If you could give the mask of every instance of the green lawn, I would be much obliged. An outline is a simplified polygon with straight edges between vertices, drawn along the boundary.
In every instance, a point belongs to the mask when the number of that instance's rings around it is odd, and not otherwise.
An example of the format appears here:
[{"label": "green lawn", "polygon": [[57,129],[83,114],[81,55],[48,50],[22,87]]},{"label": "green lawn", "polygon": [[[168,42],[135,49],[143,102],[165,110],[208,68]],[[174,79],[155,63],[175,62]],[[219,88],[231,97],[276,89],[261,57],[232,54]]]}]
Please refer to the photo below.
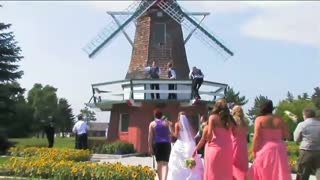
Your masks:
[{"label": "green lawn", "polygon": [[0,168],[1,166],[1,165],[5,163],[9,158],[10,157],[0,157]]},{"label": "green lawn", "polygon": [[3,171],[3,167],[9,159],[11,157],[4,157],[0,156],[0,176]]},{"label": "green lawn", "polygon": [[[48,145],[47,139],[45,138],[10,138],[9,141],[18,143],[15,145],[18,147],[30,147],[34,146],[41,147],[47,147]],[[57,148],[74,148],[75,141],[74,137],[72,138],[55,138],[54,147]]]},{"label": "green lawn", "polygon": [[[14,142],[18,143],[14,146],[21,147],[31,147],[35,146],[40,147],[47,147],[48,143],[46,138],[12,138],[8,140]],[[73,137],[69,138],[65,137],[66,138],[55,138],[54,145],[53,147],[56,148],[74,148],[75,146],[75,138]],[[89,137],[89,141],[94,140],[105,140],[105,137]]]}]

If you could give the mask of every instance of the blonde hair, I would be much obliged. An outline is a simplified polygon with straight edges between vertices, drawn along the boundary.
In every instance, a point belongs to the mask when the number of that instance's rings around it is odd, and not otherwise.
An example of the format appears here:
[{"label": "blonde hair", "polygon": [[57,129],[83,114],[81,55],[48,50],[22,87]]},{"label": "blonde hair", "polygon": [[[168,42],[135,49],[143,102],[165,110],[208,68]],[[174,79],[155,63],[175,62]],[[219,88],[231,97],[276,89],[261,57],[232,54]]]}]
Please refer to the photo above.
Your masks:
[{"label": "blonde hair", "polygon": [[247,124],[247,122],[245,120],[244,113],[242,107],[238,105],[237,105],[235,106],[234,106],[232,110],[232,114],[234,118],[236,121],[237,125],[242,126],[246,126]]},{"label": "blonde hair", "polygon": [[222,98],[223,99],[219,99],[216,103],[219,105],[223,105],[221,106],[226,105],[227,105],[227,103],[226,99]]}]

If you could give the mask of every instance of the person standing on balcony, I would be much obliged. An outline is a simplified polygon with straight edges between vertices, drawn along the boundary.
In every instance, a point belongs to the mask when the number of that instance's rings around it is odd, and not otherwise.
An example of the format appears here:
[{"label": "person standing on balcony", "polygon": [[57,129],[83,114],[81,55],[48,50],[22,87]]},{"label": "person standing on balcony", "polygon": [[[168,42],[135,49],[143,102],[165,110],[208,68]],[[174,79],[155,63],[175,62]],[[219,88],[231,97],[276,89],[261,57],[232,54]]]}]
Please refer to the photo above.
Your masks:
[{"label": "person standing on balcony", "polygon": [[[168,78],[174,80],[176,79],[176,72],[174,67],[173,69],[173,64],[174,63],[170,62],[167,64],[168,70]],[[168,98],[169,99],[177,99],[177,94],[175,93],[169,93]],[[175,90],[177,89],[175,84],[169,84],[168,86],[168,90]]]},{"label": "person standing on balcony", "polygon": [[192,93],[191,98],[200,99],[201,99],[200,95],[199,94],[199,89],[201,86],[203,82],[204,76],[201,70],[197,68],[194,66],[190,72],[189,74],[189,78],[192,79]]},{"label": "person standing on balcony", "polygon": [[[155,61],[154,60],[151,67],[147,67],[146,70],[147,70],[147,74],[149,75],[151,79],[159,79],[160,77],[161,71],[159,67],[157,66]],[[154,83],[150,85],[151,90],[155,90],[153,89],[159,90],[159,84],[156,84]],[[160,97],[159,93],[156,93],[156,99],[160,99]],[[151,98],[154,99],[154,93],[151,93]]]}]

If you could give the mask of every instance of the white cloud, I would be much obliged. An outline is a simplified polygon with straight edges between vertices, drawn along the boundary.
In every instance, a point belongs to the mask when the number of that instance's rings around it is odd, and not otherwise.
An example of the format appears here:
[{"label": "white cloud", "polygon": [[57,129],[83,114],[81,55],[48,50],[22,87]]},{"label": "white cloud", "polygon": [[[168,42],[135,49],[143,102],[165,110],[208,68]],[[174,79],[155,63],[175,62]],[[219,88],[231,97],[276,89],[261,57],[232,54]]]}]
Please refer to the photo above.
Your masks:
[{"label": "white cloud", "polygon": [[215,14],[224,13],[232,14],[248,12],[250,11],[256,13],[252,17],[248,18],[241,28],[240,26],[241,33],[247,36],[260,39],[271,40],[277,40],[316,47],[320,47],[320,25],[317,21],[320,17],[320,2],[284,1],[200,1],[196,2],[192,1],[186,1],[184,2],[180,1],[180,4],[188,9],[204,11],[209,11]]},{"label": "white cloud", "polygon": [[256,38],[275,40],[279,40],[318,47],[320,47],[320,25],[317,20],[320,18],[320,3],[316,2],[312,3],[311,2],[307,3],[300,4],[284,7],[277,7],[265,10],[245,23],[241,29],[242,33],[248,36]]}]

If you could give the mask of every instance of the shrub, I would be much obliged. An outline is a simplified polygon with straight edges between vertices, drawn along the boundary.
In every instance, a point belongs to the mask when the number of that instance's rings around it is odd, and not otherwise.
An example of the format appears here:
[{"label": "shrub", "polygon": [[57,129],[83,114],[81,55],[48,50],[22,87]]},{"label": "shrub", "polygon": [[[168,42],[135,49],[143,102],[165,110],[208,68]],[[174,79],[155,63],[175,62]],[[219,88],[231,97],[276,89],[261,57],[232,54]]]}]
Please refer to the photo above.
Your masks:
[{"label": "shrub", "polygon": [[98,145],[96,146],[92,149],[94,153],[109,154],[128,154],[133,153],[135,152],[133,144],[126,142],[121,141],[117,141],[115,142],[110,144]]},{"label": "shrub", "polygon": [[103,145],[107,144],[107,143],[106,139],[91,138],[88,138],[88,147],[89,149],[93,149],[97,146]]}]

